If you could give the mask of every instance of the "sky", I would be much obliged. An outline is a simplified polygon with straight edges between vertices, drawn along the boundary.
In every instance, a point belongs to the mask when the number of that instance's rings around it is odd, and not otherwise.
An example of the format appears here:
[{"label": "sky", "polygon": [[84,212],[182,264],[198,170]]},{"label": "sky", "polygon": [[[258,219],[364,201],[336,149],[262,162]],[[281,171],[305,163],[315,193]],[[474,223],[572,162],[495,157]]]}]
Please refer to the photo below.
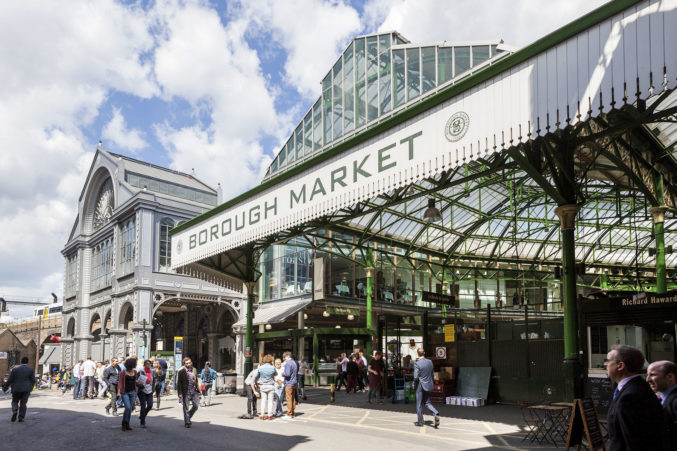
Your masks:
[{"label": "sky", "polygon": [[[258,184],[277,151],[320,94],[320,81],[353,37],[380,31],[397,31],[412,42],[487,40],[499,38],[519,49],[605,3],[598,0],[485,0],[481,2],[465,0],[250,0],[240,1],[218,0],[95,1],[3,0],[0,7],[0,224],[0,296],[48,298],[52,292],[63,295],[64,260],[61,253],[76,217],[77,203],[99,140],[107,150],[185,172],[195,171],[196,176],[212,186],[221,183],[225,201]],[[9,306],[12,316],[22,316],[33,309]]]}]

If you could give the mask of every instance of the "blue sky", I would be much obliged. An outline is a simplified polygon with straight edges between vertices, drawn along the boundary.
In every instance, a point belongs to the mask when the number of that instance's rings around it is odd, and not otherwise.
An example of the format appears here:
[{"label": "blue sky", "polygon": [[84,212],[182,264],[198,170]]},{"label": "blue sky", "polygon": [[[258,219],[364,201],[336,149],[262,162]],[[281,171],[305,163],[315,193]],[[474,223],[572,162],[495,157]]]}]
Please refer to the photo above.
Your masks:
[{"label": "blue sky", "polygon": [[0,237],[0,295],[47,297],[52,292],[63,294],[63,259],[60,252],[76,217],[77,201],[99,140],[107,150],[186,172],[194,169],[198,177],[212,185],[222,182],[226,199],[257,185],[273,156],[319,94],[320,81],[348,43],[356,35],[395,30],[413,42],[485,40],[499,38],[520,48],[604,3],[598,0],[539,1],[467,0],[368,0],[364,1],[284,0],[211,1],[203,0],[93,1],[3,0],[0,4],[0,122]]}]

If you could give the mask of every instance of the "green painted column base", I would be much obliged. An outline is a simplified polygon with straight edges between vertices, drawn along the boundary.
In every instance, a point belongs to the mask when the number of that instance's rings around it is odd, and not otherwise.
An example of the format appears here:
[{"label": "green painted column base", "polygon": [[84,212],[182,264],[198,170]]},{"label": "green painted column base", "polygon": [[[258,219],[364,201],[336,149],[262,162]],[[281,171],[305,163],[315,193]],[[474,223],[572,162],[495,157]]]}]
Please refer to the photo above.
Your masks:
[{"label": "green painted column base", "polygon": [[584,395],[583,372],[581,363],[579,359],[567,359],[565,358],[563,362],[564,388],[564,400],[571,401],[576,398],[582,398]]}]

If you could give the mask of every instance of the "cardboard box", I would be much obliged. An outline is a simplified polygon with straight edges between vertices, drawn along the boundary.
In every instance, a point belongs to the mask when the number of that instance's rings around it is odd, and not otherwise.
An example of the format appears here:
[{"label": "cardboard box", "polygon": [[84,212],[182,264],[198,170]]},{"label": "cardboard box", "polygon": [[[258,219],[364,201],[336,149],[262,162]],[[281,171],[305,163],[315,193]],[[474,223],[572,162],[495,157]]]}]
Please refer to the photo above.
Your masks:
[{"label": "cardboard box", "polygon": [[452,405],[474,407],[479,407],[484,406],[485,402],[482,398],[467,397],[455,396],[448,396],[445,400],[447,405]]}]

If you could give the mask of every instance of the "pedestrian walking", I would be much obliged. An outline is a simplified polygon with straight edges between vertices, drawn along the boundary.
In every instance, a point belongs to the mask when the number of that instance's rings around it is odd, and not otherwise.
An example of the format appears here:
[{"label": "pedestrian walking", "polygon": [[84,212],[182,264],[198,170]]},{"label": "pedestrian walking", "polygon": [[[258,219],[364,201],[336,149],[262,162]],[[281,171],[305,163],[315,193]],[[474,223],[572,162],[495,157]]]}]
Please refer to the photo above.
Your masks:
[{"label": "pedestrian walking", "polygon": [[647,382],[653,391],[660,394],[660,401],[664,410],[667,424],[668,436],[668,443],[677,444],[677,363],[665,360],[654,362],[649,366],[647,372]]},{"label": "pedestrian walking", "polygon": [[282,362],[278,357],[275,361],[275,367],[276,371],[275,380],[275,391],[276,405],[274,417],[278,417],[282,416],[282,407],[284,388],[284,382]]},{"label": "pedestrian walking", "polygon": [[379,404],[383,403],[381,395],[381,383],[384,373],[384,363],[382,359],[382,354],[380,351],[376,351],[373,358],[370,361],[368,366],[369,382],[368,402],[371,403],[372,395],[375,400],[377,393],[379,396]]},{"label": "pedestrian walking", "polygon": [[622,450],[658,450],[669,449],[666,441],[667,431],[663,410],[660,402],[646,381],[641,376],[645,360],[644,356],[639,349],[625,345],[616,345],[611,348],[604,362],[608,377],[617,384],[612,396],[612,400],[607,414],[608,434],[608,447],[609,451]]},{"label": "pedestrian walking", "polygon": [[157,398],[156,403],[156,409],[159,410],[161,398],[162,391],[164,387],[165,374],[162,369],[159,362],[155,361],[154,363],[153,376],[154,392]]},{"label": "pedestrian walking", "polygon": [[139,419],[141,428],[146,428],[146,419],[148,412],[152,411],[153,403],[153,371],[151,366],[152,364],[151,360],[145,360],[143,367],[139,375],[138,380],[139,389],[137,393],[140,401],[140,415]]},{"label": "pedestrian walking", "polygon": [[351,389],[355,394],[357,390],[357,383],[359,372],[359,367],[357,363],[354,355],[351,355],[349,361],[347,365],[347,382],[346,391],[349,395]]},{"label": "pedestrian walking", "polygon": [[97,390],[98,388],[97,397],[99,398],[103,398],[105,393],[107,389],[107,385],[103,377],[105,370],[108,366],[108,363],[98,362],[97,365],[96,372]]},{"label": "pedestrian walking", "polygon": [[343,385],[347,385],[347,367],[348,359],[346,353],[342,353],[337,361],[340,366],[339,379],[336,387],[336,391],[340,391],[340,390]]},{"label": "pedestrian walking", "polygon": [[[257,398],[261,397],[257,389],[258,369],[253,369],[249,374],[245,380],[244,383],[245,392],[247,396],[247,413],[239,417],[245,419],[250,419],[258,417],[257,406]],[[263,405],[262,408],[263,411]]]},{"label": "pedestrian walking", "polygon": [[[196,371],[192,364],[192,360],[188,357],[183,359],[183,367],[179,370],[177,378],[177,390],[179,398],[183,405],[184,422],[186,428],[190,428],[192,424],[191,420],[194,414],[198,409],[199,403],[198,376]],[[188,408],[189,401],[192,405],[190,411]]]},{"label": "pedestrian walking", "polygon": [[284,385],[284,389],[286,397],[287,409],[287,416],[294,419],[295,413],[298,366],[292,357],[292,353],[287,351],[282,354],[285,361],[283,373]]},{"label": "pedestrian walking", "polygon": [[82,368],[83,360],[79,360],[76,365],[75,364],[72,371],[73,387],[73,399],[75,400],[81,398],[82,394],[81,392],[82,386],[82,372],[83,374]]},{"label": "pedestrian walking", "polygon": [[28,365],[28,357],[23,357],[20,364],[12,369],[8,378],[1,388],[6,392],[11,387],[12,400],[11,403],[12,412],[11,421],[15,422],[18,414],[18,421],[23,422],[26,415],[28,398],[35,385],[36,381],[33,368]]},{"label": "pedestrian walking", "polygon": [[82,368],[84,383],[84,387],[82,395],[84,399],[89,398],[93,399],[96,395],[95,380],[96,368],[96,364],[91,358],[91,356],[88,356],[86,361],[82,364]]},{"label": "pedestrian walking", "polygon": [[168,370],[168,365],[166,360],[162,358],[160,354],[156,354],[156,361],[160,366],[163,372],[162,379],[162,394],[166,394],[166,378]]},{"label": "pedestrian walking", "polygon": [[66,369],[61,377],[60,385],[61,383],[62,385],[62,395],[64,395],[66,391],[67,391],[73,387],[72,375],[72,371],[74,367],[72,365]]},{"label": "pedestrian walking", "polygon": [[356,356],[356,362],[358,366],[357,387],[357,391],[360,392],[365,389],[365,381],[367,370],[367,366],[368,364],[365,359],[362,350],[359,350]]},{"label": "pedestrian walking", "polygon": [[273,404],[275,385],[275,379],[277,372],[276,368],[273,365],[274,360],[272,355],[268,354],[262,358],[262,363],[257,370],[257,378],[259,379],[261,398],[261,414],[260,419],[265,420],[274,418],[273,413]]},{"label": "pedestrian walking", "polygon": [[430,400],[430,391],[434,389],[433,376],[434,368],[431,360],[425,358],[425,353],[423,348],[418,348],[417,352],[418,358],[414,365],[414,383],[416,387],[417,417],[417,422],[414,424],[419,427],[424,426],[422,410],[423,404],[434,416],[434,426],[436,430],[440,425],[439,412],[435,409]]},{"label": "pedestrian walking", "polygon": [[138,374],[136,370],[137,360],[131,356],[124,362],[125,370],[119,373],[118,387],[124,407],[124,411],[122,419],[122,430],[125,431],[133,429],[130,426],[131,413],[135,403],[137,387],[137,380]]},{"label": "pedestrian walking", "polygon": [[212,390],[214,381],[216,377],[216,372],[212,369],[209,361],[207,361],[204,368],[200,374],[203,387],[201,391],[201,400],[203,406],[211,406]]},{"label": "pedestrian walking", "polygon": [[111,407],[113,410],[113,415],[117,415],[118,386],[121,369],[118,364],[118,359],[113,358],[109,367],[104,372],[104,379],[106,382],[111,399],[105,407],[106,414],[110,414]]},{"label": "pedestrian walking", "polygon": [[298,364],[298,376],[297,374],[298,382],[298,396],[302,397],[303,401],[307,399],[304,388],[305,388],[305,378],[306,374],[310,374],[310,370],[308,364],[305,360],[304,356],[300,356]]}]

